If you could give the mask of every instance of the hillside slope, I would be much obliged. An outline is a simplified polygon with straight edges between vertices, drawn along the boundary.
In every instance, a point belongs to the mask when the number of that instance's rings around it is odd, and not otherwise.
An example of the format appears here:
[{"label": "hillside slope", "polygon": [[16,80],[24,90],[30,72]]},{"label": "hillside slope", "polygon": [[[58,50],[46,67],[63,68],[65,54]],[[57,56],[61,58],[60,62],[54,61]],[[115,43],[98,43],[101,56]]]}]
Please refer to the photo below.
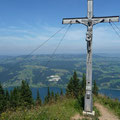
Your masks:
[{"label": "hillside slope", "polygon": [[[16,111],[12,110],[8,110],[0,115],[0,120],[99,120],[119,120],[119,119],[114,113],[111,109],[109,109],[97,101],[95,104],[96,108],[94,107],[95,112],[96,110],[96,115],[94,116],[83,116],[82,113],[83,109],[79,107],[79,106],[76,100],[71,98],[64,98],[60,99],[56,102],[50,103],[46,105],[40,106],[35,106],[30,109],[22,108],[18,108]],[[119,108],[118,109],[119,111]]]},{"label": "hillside slope", "polygon": [[[55,103],[48,104],[43,106],[35,106],[30,109],[20,108],[19,108],[15,111],[8,110],[5,112],[1,114],[0,120],[73,120],[73,116],[78,115],[81,117],[79,118],[87,119],[88,117],[84,117],[82,114],[83,109],[79,107],[79,106],[76,100],[71,98],[67,99],[69,98],[64,98],[59,100]],[[94,120],[96,120],[98,118],[98,114],[95,114],[97,115],[93,117],[89,117],[91,118]]]},{"label": "hillside slope", "polygon": [[[66,87],[67,84],[74,70],[76,70],[79,78],[81,79],[83,73],[86,73],[86,55],[56,55],[52,60],[50,59],[50,55],[38,55],[34,56],[30,56],[26,59],[25,56],[12,57],[4,57],[0,58],[0,82],[3,83],[4,87],[17,86],[19,86],[22,80],[26,80],[32,88],[33,87],[43,87],[47,86]],[[94,55],[93,58],[93,79],[97,81],[97,83],[99,86],[99,88],[105,88],[120,89],[120,63],[119,58],[102,57],[100,56]],[[51,60],[52,61],[48,63],[50,64],[45,64],[50,60]]]},{"label": "hillside slope", "polygon": [[64,99],[64,101],[63,99],[61,103],[61,100],[56,103],[52,103],[41,107],[40,106],[31,108],[30,110],[25,109],[23,110],[22,108],[15,111],[9,111],[2,113],[1,117],[0,119],[3,120],[58,120],[56,119],[63,120],[70,120],[71,116],[75,115],[73,114],[78,114],[80,112],[81,114],[81,111],[77,111],[79,110],[76,108],[75,109],[76,101],[73,99]]}]

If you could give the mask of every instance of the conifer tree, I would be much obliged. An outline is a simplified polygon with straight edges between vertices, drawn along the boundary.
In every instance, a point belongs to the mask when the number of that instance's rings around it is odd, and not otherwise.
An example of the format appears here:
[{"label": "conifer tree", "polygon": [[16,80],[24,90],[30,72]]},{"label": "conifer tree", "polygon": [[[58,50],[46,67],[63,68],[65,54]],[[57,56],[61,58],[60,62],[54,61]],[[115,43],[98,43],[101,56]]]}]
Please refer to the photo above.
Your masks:
[{"label": "conifer tree", "polygon": [[56,102],[59,98],[59,93],[57,93],[59,92],[55,93],[55,100]]},{"label": "conifer tree", "polygon": [[98,87],[95,80],[94,79],[93,86],[93,94],[97,96],[98,94]]},{"label": "conifer tree", "polygon": [[51,96],[50,100],[53,101],[54,101],[54,92],[52,90],[51,95]]},{"label": "conifer tree", "polygon": [[8,90],[6,90],[5,95],[6,102],[7,101],[11,100],[10,99],[10,96]]},{"label": "conifer tree", "polygon": [[0,82],[0,113],[5,110],[5,93],[3,88]]},{"label": "conifer tree", "polygon": [[46,95],[44,99],[44,104],[47,104],[48,102],[48,97]]},{"label": "conifer tree", "polygon": [[84,73],[83,73],[81,86],[83,96],[85,94],[86,86],[86,77]]},{"label": "conifer tree", "polygon": [[37,93],[36,104],[41,106],[42,105],[42,101],[39,94],[39,90],[37,90]]},{"label": "conifer tree", "polygon": [[50,100],[50,90],[48,86],[47,91],[47,96],[45,98],[44,103],[47,104]]},{"label": "conifer tree", "polygon": [[37,99],[35,100],[39,100],[40,99],[39,90],[37,90]]},{"label": "conifer tree", "polygon": [[19,106],[19,102],[20,98],[18,88],[14,88],[12,92],[11,93],[11,104],[10,102],[11,106],[12,107],[17,108],[15,107]]},{"label": "conifer tree", "polygon": [[75,71],[73,77],[74,90],[74,96],[77,98],[79,96],[80,90],[80,81],[77,76],[77,73]]},{"label": "conifer tree", "polygon": [[5,95],[6,108],[9,108],[10,106],[10,96],[8,90],[6,90]]},{"label": "conifer tree", "polygon": [[73,83],[73,79],[72,76],[67,86],[66,93],[67,96],[73,96],[73,91],[74,87]]},{"label": "conifer tree", "polygon": [[63,90],[61,88],[60,95],[63,96]]},{"label": "conifer tree", "polygon": [[51,93],[51,97],[54,98],[54,92],[52,91]]},{"label": "conifer tree", "polygon": [[48,86],[47,95],[47,100],[49,103],[50,99],[50,90]]},{"label": "conifer tree", "polygon": [[22,81],[21,88],[20,93],[21,91],[21,102],[24,103],[22,104],[26,106],[34,104],[33,103],[32,92],[29,87],[28,83],[26,81]]},{"label": "conifer tree", "polygon": [[79,96],[80,92],[80,81],[77,76],[77,74],[78,73],[74,72],[73,77],[72,76],[69,82],[66,90],[66,94],[72,96],[76,98]]},{"label": "conifer tree", "polygon": [[10,92],[10,98],[9,96],[10,101],[9,99],[10,105],[11,107],[15,108],[21,105],[20,100],[21,100],[20,95],[20,88],[16,87]]},{"label": "conifer tree", "polygon": [[50,98],[50,90],[48,86],[48,93],[47,91],[48,101]]}]

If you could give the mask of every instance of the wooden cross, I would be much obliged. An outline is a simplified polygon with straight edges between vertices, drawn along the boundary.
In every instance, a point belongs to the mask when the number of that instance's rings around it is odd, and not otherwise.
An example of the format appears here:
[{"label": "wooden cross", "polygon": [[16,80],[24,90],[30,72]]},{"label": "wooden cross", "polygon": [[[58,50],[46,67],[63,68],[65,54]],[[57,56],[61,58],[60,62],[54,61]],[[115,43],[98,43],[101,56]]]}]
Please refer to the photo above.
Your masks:
[{"label": "wooden cross", "polygon": [[94,17],[93,14],[93,0],[88,0],[88,11],[87,15],[88,13],[87,17],[79,18],[64,18],[63,20],[63,24],[85,24],[83,25],[87,26],[86,40],[87,42],[87,55],[86,68],[87,66],[86,71],[86,91],[85,98],[84,111],[87,113],[93,113],[93,107],[92,92],[92,44],[93,30],[93,26],[99,23],[104,23],[115,22],[119,22],[119,16],[102,17]]}]

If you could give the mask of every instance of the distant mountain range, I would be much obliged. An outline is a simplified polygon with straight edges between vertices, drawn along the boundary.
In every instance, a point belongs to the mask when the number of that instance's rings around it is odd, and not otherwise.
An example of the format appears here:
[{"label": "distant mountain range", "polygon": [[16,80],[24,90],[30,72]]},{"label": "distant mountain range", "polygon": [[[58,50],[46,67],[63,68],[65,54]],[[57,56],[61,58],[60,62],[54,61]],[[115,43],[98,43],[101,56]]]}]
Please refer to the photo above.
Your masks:
[{"label": "distant mountain range", "polygon": [[[59,54],[51,58],[50,55],[41,55],[23,56],[13,56],[15,57],[7,56],[0,56],[0,81],[3,85],[4,87],[19,86],[22,80],[26,80],[32,88],[33,87],[43,87],[47,86],[58,87],[66,87],[67,84],[74,71],[77,71],[78,75],[78,76],[81,80],[83,72],[84,73],[86,73],[86,55],[65,54],[64,54]],[[96,80],[99,87],[101,88],[120,89],[120,61],[119,57],[113,57],[97,55],[93,55],[93,80]]]}]

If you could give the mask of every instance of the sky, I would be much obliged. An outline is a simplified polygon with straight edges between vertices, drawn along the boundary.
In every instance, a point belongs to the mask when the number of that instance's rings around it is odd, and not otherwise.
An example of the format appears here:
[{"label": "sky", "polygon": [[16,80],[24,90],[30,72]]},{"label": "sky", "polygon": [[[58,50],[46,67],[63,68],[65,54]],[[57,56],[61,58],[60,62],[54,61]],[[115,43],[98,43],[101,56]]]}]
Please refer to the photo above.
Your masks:
[{"label": "sky", "polygon": [[[86,17],[87,15],[87,0],[0,0],[0,55],[19,55],[28,54],[37,47],[50,37],[58,30],[65,25],[62,25],[62,20],[63,18]],[[120,49],[120,37],[117,36],[115,32],[108,23],[103,23],[105,24],[99,24],[95,26],[94,25],[93,36],[93,53],[119,53]],[[61,53],[74,53],[81,54],[86,53],[86,26],[79,24],[76,24],[72,25],[65,37],[60,46],[56,52],[56,54]],[[94,16],[98,17],[105,16],[120,16],[120,0],[94,0]],[[59,33],[52,39],[33,54],[52,54],[52,53],[58,44],[64,33],[66,29],[66,27],[64,30]],[[115,23],[119,28],[120,28],[120,23]]]}]

